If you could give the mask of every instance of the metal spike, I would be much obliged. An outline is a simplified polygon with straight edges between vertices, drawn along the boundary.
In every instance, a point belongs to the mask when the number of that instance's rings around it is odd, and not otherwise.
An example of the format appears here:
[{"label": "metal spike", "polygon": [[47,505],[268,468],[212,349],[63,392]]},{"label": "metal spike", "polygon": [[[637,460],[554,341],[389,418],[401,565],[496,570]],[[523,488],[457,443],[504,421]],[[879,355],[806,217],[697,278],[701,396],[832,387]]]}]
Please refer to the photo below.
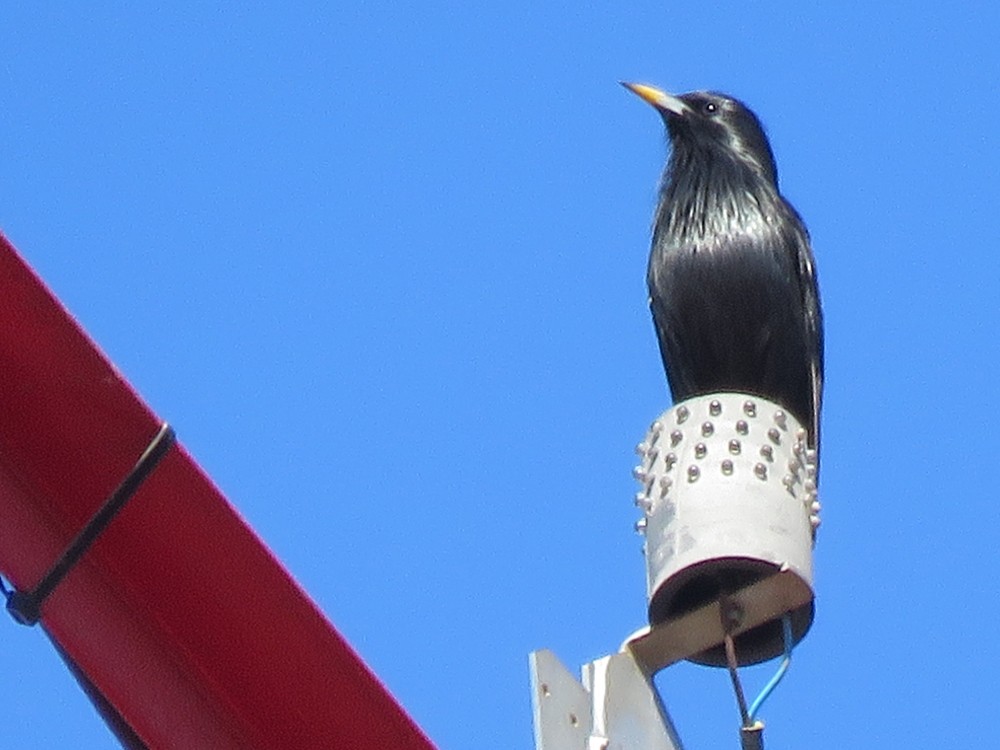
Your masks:
[{"label": "metal spike", "polygon": [[698,443],[695,447],[695,456],[697,459],[701,459],[705,457],[707,453],[707,446],[703,443]]},{"label": "metal spike", "polygon": [[676,414],[676,420],[678,425],[682,424],[686,421],[690,414],[689,410],[686,406],[682,406],[677,409]]},{"label": "metal spike", "polygon": [[787,430],[787,416],[784,411],[780,410],[776,410],[774,414],[774,422],[783,430]]},{"label": "metal spike", "polygon": [[773,462],[774,458],[773,452],[773,448],[769,445],[763,445],[760,449],[760,455],[764,458],[769,462]]},{"label": "metal spike", "polygon": [[635,531],[640,534],[644,534],[647,526],[647,519],[644,517],[639,519],[635,522],[634,527]]},{"label": "metal spike", "polygon": [[714,432],[714,426],[712,422],[707,421],[702,424],[701,428],[701,432],[704,437],[710,437]]},{"label": "metal spike", "polygon": [[665,458],[664,462],[665,470],[670,471],[676,463],[678,457],[673,453],[669,453]]},{"label": "metal spike", "polygon": [[730,453],[734,455],[739,455],[741,452],[741,442],[736,439],[731,439],[728,445]]},{"label": "metal spike", "polygon": [[722,410],[722,406],[721,402],[717,400],[712,400],[709,405],[709,412],[711,416],[719,416]]},{"label": "metal spike", "polygon": [[748,434],[748,423],[743,420],[739,420],[736,424],[736,430],[738,434],[745,436]]},{"label": "metal spike", "polygon": [[767,469],[766,465],[762,463],[757,463],[754,468],[754,473],[759,479],[766,480],[767,478]]},{"label": "metal spike", "polygon": [[780,444],[780,433],[778,429],[773,427],[768,430],[768,437],[772,442],[776,444]]},{"label": "metal spike", "polygon": [[693,465],[688,467],[687,472],[688,481],[692,483],[696,481],[700,475],[700,469],[696,466]]},{"label": "metal spike", "polygon": [[675,447],[682,441],[683,437],[683,433],[679,430],[675,430],[671,432],[671,447]]},{"label": "metal spike", "polygon": [[750,400],[746,400],[743,405],[743,410],[746,415],[751,418],[756,417],[757,409],[755,402]]},{"label": "metal spike", "polygon": [[642,465],[638,465],[633,468],[632,472],[633,476],[637,481],[641,482],[645,482],[647,478],[647,473],[645,469]]},{"label": "metal spike", "polygon": [[651,445],[644,441],[637,444],[635,448],[635,453],[640,456],[644,456],[649,449]]},{"label": "metal spike", "polygon": [[730,459],[726,459],[721,462],[722,473],[727,476],[732,475],[734,468],[733,463]]}]

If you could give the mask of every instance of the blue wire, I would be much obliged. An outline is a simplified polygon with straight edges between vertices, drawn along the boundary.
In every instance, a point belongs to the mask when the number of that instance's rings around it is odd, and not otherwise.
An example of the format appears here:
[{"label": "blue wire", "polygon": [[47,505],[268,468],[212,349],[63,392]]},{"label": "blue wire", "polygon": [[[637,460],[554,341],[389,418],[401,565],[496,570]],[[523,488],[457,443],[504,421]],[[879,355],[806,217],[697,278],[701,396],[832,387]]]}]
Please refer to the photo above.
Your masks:
[{"label": "blue wire", "polygon": [[784,656],[778,669],[751,704],[748,713],[751,723],[755,720],[756,714],[762,705],[781,681],[790,666],[793,643],[790,614],[785,614],[782,619],[782,627],[784,643]]}]

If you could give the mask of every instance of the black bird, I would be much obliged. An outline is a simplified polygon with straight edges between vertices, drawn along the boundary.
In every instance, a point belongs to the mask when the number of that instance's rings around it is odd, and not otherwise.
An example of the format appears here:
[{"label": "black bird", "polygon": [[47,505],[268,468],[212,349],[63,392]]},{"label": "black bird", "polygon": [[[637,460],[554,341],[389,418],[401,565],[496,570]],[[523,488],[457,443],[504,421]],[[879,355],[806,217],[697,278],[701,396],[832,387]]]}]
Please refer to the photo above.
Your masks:
[{"label": "black bird", "polygon": [[655,107],[663,117],[671,147],[655,217],[647,278],[652,315],[671,392],[675,401],[713,392],[730,391],[758,394],[787,408],[808,430],[811,447],[817,447],[823,376],[823,337],[822,314],[808,233],[797,212],[779,193],[775,159],[759,119],[744,103],[720,93],[700,91],[674,96],[646,85],[623,83],[630,90]]}]

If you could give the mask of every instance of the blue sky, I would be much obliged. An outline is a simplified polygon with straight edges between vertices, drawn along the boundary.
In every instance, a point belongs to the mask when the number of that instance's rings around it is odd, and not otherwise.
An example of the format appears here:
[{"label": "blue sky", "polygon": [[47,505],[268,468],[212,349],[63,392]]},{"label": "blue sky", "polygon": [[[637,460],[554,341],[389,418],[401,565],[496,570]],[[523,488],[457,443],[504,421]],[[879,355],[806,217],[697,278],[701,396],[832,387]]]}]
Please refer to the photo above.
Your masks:
[{"label": "blue sky", "polygon": [[[785,682],[762,712],[772,747],[974,746],[987,744],[1000,648],[990,633],[1000,605],[991,571],[998,564],[996,482],[998,254],[1000,5],[843,2],[810,9],[786,3],[359,3],[250,3],[237,10],[179,1],[163,6],[95,1],[87,4],[5,3],[0,10],[0,226],[55,291],[420,724],[441,748],[532,747],[527,652],[549,646],[571,667],[608,653],[644,619],[641,541],[633,532],[633,446],[669,399],[648,314],[644,281],[651,215],[666,148],[656,113],[616,85],[619,79],[647,81],[676,92],[711,87],[741,97],[757,111],[771,134],[784,193],[803,214],[813,238],[828,329],[821,531],[816,552],[817,618]],[[2,626],[4,733],[9,746],[104,748],[113,742],[39,631]],[[679,665],[658,680],[687,748],[738,747],[736,711],[725,672]],[[753,669],[745,677],[751,692],[768,674]]]}]

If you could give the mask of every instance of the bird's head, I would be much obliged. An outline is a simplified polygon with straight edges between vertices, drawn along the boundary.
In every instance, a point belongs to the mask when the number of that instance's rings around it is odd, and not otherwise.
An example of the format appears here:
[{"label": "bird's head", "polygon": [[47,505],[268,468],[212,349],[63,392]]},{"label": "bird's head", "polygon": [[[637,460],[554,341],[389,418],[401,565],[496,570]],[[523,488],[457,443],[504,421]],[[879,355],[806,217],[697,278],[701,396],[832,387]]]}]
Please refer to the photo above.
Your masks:
[{"label": "bird's head", "polygon": [[675,96],[648,85],[622,82],[624,86],[658,110],[664,119],[675,157],[682,160],[700,155],[712,159],[730,159],[754,169],[777,186],[777,170],[772,150],[759,119],[747,106],[735,98],[715,92],[697,91]]}]

